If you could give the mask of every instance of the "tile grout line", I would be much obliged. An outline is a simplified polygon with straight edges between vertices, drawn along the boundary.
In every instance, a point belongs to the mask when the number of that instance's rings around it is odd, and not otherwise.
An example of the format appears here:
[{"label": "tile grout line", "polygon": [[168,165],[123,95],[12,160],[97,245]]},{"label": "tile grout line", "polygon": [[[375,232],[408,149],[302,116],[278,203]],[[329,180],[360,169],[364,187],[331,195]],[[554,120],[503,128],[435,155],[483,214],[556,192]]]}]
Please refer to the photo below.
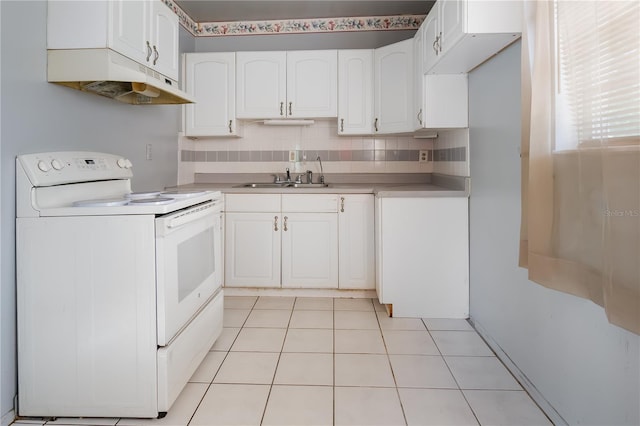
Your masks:
[{"label": "tile grout line", "polygon": [[400,405],[405,425],[408,425],[407,415],[406,414],[404,405],[400,396],[398,385],[395,373],[390,359],[390,355],[387,347],[387,343],[385,339],[382,331],[382,327],[380,323],[380,319],[376,310],[375,305],[372,298],[371,302],[373,306],[374,312],[375,317],[378,324],[378,329],[382,338],[384,346],[385,352],[394,383],[397,397]]}]

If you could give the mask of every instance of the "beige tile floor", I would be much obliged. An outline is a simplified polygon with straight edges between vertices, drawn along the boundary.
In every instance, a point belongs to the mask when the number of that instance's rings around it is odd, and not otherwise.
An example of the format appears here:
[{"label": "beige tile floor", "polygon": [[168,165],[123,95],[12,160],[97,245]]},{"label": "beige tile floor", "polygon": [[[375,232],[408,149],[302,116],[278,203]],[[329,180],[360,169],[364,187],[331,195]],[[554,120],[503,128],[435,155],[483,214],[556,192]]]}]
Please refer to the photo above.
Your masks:
[{"label": "beige tile floor", "polygon": [[225,327],[222,334],[164,419],[59,419],[47,422],[19,421],[14,424],[65,425],[168,425],[172,426],[259,425],[515,425],[546,425],[550,422],[466,320],[389,318],[375,299],[290,298],[286,297],[225,297]]}]

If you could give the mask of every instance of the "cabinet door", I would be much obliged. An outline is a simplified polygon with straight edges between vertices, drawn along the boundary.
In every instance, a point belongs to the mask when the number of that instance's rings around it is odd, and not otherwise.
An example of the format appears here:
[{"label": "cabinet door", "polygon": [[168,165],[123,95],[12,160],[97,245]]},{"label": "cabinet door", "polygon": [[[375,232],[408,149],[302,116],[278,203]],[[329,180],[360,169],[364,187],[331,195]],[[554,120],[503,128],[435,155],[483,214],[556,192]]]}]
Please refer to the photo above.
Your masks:
[{"label": "cabinet door", "polygon": [[424,28],[422,25],[414,36],[413,40],[414,68],[413,76],[414,78],[414,107],[413,126],[415,130],[422,129],[424,126],[424,104],[425,100],[423,67],[424,45]]},{"label": "cabinet door", "polygon": [[355,134],[371,134],[373,129],[373,50],[368,49],[360,50],[339,50],[338,55],[338,134],[344,135]]},{"label": "cabinet door", "polygon": [[150,41],[153,51],[153,55],[151,58],[151,66],[160,73],[174,80],[179,80],[179,20],[176,14],[160,0],[153,0],[151,10],[151,28]]},{"label": "cabinet door", "polygon": [[111,22],[109,42],[109,47],[129,58],[151,67],[151,61],[153,57],[153,53],[149,38],[150,30],[151,3],[146,0],[137,0],[133,1],[127,0],[117,0],[109,2],[110,23]]},{"label": "cabinet door", "polygon": [[279,214],[267,213],[226,213],[225,222],[225,287],[280,287],[280,267],[281,223]]},{"label": "cabinet door", "polygon": [[285,118],[286,86],[286,52],[238,52],[236,56],[236,85],[237,105],[236,114],[238,118]]},{"label": "cabinet door", "polygon": [[289,213],[283,212],[282,235],[282,287],[297,288],[338,288],[338,221],[336,213]]},{"label": "cabinet door", "polygon": [[337,50],[318,51],[295,51],[287,52],[287,116],[294,118],[304,118],[337,117]]},{"label": "cabinet door", "polygon": [[439,41],[440,49],[440,54],[443,55],[457,43],[465,35],[465,5],[468,0],[448,0],[446,1],[439,1],[440,25],[440,31],[441,37]]},{"label": "cabinet door", "polygon": [[413,131],[413,111],[414,107],[413,98],[413,39],[409,39],[376,49],[374,54],[375,64],[374,72],[375,86],[375,108],[374,131],[378,133],[401,133]]},{"label": "cabinet door", "polygon": [[440,2],[436,2],[423,23],[422,23],[421,27],[424,33],[423,68],[423,73],[429,72],[438,60],[439,52],[439,46],[438,44],[440,32],[439,23],[439,16]]},{"label": "cabinet door", "polygon": [[184,55],[185,65],[184,79],[186,91],[195,97],[197,103],[185,105],[185,135],[190,136],[226,136],[236,134],[235,109],[235,52],[226,52],[224,53],[192,53]]},{"label": "cabinet door", "polygon": [[375,289],[375,265],[374,242],[374,195],[350,194],[340,196],[340,204],[338,228],[339,234],[339,289]]}]

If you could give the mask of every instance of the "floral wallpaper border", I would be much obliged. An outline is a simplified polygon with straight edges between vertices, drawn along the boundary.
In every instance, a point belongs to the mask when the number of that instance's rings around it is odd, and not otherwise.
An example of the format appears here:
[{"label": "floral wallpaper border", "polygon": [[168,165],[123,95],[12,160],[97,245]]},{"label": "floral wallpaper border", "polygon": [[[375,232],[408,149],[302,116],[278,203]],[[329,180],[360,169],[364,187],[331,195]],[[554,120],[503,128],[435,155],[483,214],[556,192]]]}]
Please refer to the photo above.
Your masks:
[{"label": "floral wallpaper border", "polygon": [[322,18],[279,20],[220,22],[197,23],[190,17],[176,4],[171,0],[162,0],[179,18],[181,24],[195,36],[211,37],[249,35],[308,33],[341,32],[374,31],[417,30],[424,19],[426,15],[408,15],[386,16]]}]

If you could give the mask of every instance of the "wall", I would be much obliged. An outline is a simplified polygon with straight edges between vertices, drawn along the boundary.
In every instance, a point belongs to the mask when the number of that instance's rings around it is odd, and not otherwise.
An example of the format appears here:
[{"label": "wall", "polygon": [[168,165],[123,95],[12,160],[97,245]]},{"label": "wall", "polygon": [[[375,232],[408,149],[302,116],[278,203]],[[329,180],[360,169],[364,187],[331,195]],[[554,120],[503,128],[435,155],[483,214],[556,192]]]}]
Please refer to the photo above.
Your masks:
[{"label": "wall", "polygon": [[559,416],[552,418],[558,423],[603,425],[640,425],[640,337],[608,323],[602,309],[589,301],[547,289],[528,280],[526,270],[518,267],[518,257],[520,210],[520,160],[519,155],[520,133],[520,83],[519,78],[520,46],[518,42],[472,72],[469,77],[470,103],[470,146],[472,189],[470,201],[470,256],[471,318],[482,333],[506,354],[508,363],[514,363],[543,397],[541,404],[550,404]]},{"label": "wall", "polygon": [[[83,93],[46,82],[46,1],[0,1],[0,3],[1,17],[1,112],[2,116],[0,169],[1,197],[1,235],[13,237],[15,212],[14,192],[15,156],[21,153],[60,150],[82,150],[118,153],[130,158],[134,165],[133,190],[142,190],[175,185],[177,177],[177,150],[176,135],[179,129],[180,106],[133,106],[119,103],[109,99]],[[0,415],[6,418],[12,409],[16,386],[15,283],[15,246],[13,238],[1,238],[1,278],[0,294],[2,318],[0,332],[1,381],[0,386]],[[181,48],[193,50],[195,46],[190,36],[183,31],[181,38]],[[145,144],[153,143],[153,160],[145,161]]]}]

